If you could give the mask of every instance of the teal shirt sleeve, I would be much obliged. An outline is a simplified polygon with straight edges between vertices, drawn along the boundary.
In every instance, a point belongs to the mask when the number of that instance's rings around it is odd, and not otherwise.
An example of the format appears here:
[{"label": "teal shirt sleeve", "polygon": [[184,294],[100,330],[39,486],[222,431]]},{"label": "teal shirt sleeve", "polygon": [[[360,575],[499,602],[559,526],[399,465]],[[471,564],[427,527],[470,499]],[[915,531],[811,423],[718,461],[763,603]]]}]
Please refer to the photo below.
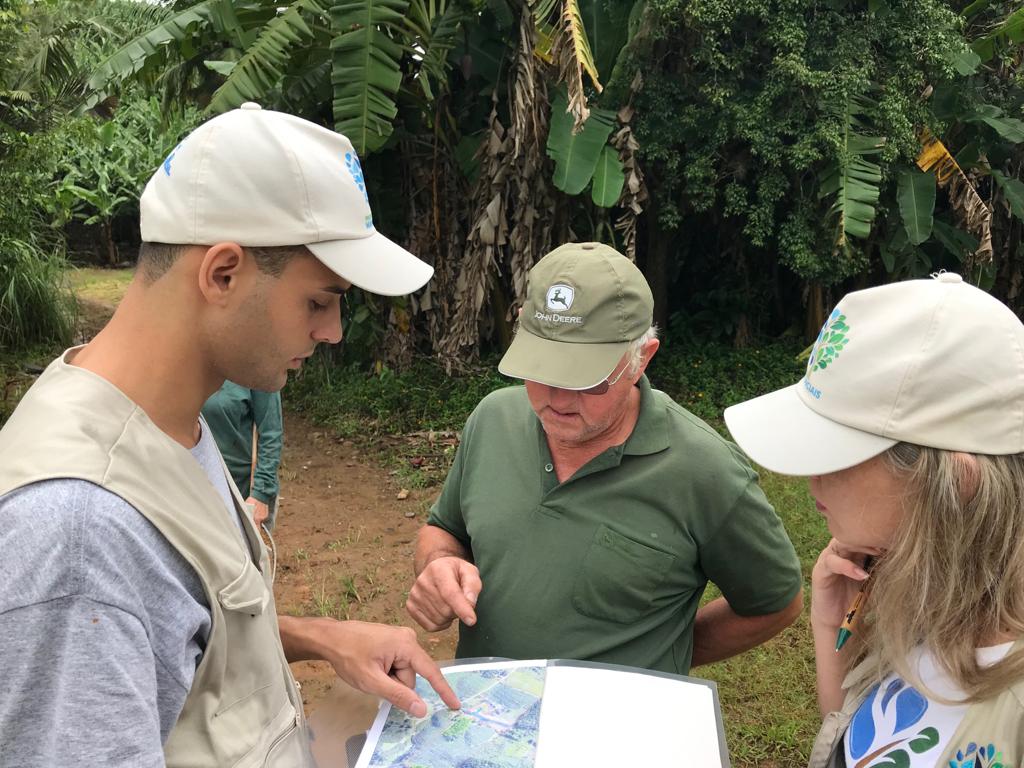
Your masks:
[{"label": "teal shirt sleeve", "polygon": [[279,392],[270,393],[252,390],[253,419],[257,432],[256,461],[252,487],[250,492],[253,497],[266,504],[271,504],[279,492],[278,472],[283,444],[283,431],[281,398]]}]

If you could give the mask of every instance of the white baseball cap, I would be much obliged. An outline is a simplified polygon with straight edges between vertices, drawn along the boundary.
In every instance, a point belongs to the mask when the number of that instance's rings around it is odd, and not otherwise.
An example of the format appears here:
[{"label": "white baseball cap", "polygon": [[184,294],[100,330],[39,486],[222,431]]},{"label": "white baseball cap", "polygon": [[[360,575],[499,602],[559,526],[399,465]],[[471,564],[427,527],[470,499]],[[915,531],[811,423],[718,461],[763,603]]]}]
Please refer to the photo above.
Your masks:
[{"label": "white baseball cap", "polygon": [[304,245],[331,270],[360,288],[382,295],[406,295],[424,286],[434,269],[375,230],[359,159],[347,137],[292,115],[263,109],[250,101],[199,126],[174,149],[147,183],[140,201],[141,236],[144,242],[209,245],[227,241],[246,246]]},{"label": "white baseball cap", "polygon": [[1024,453],[1024,326],[1011,310],[995,298],[951,273],[939,273],[931,279],[905,281],[851,293],[843,298],[824,325],[813,348],[804,378],[796,385],[729,407],[724,414],[729,431],[749,457],[769,470],[790,475],[820,475],[857,465],[901,442],[954,451],[994,455]]}]

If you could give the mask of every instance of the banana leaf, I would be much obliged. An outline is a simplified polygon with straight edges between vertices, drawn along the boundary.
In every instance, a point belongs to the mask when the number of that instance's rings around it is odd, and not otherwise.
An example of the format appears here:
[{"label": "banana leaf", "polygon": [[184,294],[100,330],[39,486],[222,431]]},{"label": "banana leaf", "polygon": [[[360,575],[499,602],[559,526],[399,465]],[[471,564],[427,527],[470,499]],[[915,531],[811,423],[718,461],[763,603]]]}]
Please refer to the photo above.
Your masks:
[{"label": "banana leaf", "polygon": [[106,89],[114,82],[122,82],[166,60],[168,46],[172,43],[187,51],[193,47],[193,37],[203,30],[209,28],[223,35],[238,47],[244,47],[247,37],[239,22],[231,0],[205,0],[166,19],[153,28],[125,44],[97,66],[87,82],[87,97],[81,109],[88,110],[107,97]]},{"label": "banana leaf", "polygon": [[331,8],[332,26],[335,34],[331,44],[333,63],[331,79],[334,90],[333,110],[336,130],[348,137],[360,155],[378,150],[385,144],[393,129],[392,122],[397,113],[396,95],[403,79],[399,64],[404,49],[390,34],[403,27],[409,0],[353,0]]},{"label": "banana leaf", "polygon": [[579,0],[579,9],[590,45],[596,70],[607,81],[619,53],[628,40],[630,12],[635,3],[631,0]]},{"label": "banana leaf", "polygon": [[593,175],[592,188],[592,199],[596,205],[606,208],[612,207],[620,198],[625,178],[623,167],[616,150],[611,146],[606,144],[602,151]]},{"label": "banana leaf", "polygon": [[326,11],[314,0],[296,0],[282,13],[269,20],[261,29],[257,38],[247,49],[241,59],[229,70],[227,79],[215,92],[208,107],[209,112],[219,113],[232,109],[247,101],[262,101],[267,93],[279,87],[291,60],[291,52],[294,47],[312,38],[313,33],[303,16],[303,11],[322,14]]},{"label": "banana leaf", "polygon": [[936,197],[936,180],[934,174],[911,170],[906,170],[899,175],[897,196],[903,223],[909,242],[916,246],[924,243],[932,235],[934,209]]},{"label": "banana leaf", "polygon": [[556,162],[552,181],[557,188],[570,195],[580,194],[593,179],[600,157],[614,126],[615,113],[609,110],[595,108],[591,110],[590,116],[579,133],[574,135],[572,131],[574,122],[572,114],[567,112],[567,97],[561,89],[554,99],[547,145],[547,154]]},{"label": "banana leaf", "polygon": [[998,171],[992,170],[992,176],[1002,191],[1006,199],[1012,213],[1019,219],[1024,220],[1024,183],[1017,179],[1007,177]]},{"label": "banana leaf", "polygon": [[835,159],[825,168],[819,179],[819,198],[835,197],[830,211],[837,219],[836,247],[845,246],[847,235],[864,238],[870,234],[880,193],[881,167],[866,158],[880,153],[886,137],[865,135],[857,131],[864,125],[859,116],[873,105],[867,98],[855,97],[847,100],[838,116],[843,125],[842,144],[838,149]]}]

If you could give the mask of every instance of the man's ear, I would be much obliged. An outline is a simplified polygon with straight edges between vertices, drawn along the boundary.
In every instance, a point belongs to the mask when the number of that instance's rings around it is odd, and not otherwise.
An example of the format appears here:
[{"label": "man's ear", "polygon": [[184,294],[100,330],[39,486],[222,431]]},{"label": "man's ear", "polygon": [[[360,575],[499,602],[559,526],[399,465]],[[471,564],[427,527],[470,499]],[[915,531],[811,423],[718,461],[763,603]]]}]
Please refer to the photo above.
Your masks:
[{"label": "man's ear", "polygon": [[660,346],[660,339],[654,338],[647,341],[642,348],[643,361],[638,374],[637,379],[639,379],[639,374],[643,373]]},{"label": "man's ear", "polygon": [[224,242],[209,247],[201,257],[198,273],[198,287],[207,302],[218,305],[226,303],[238,290],[239,277],[246,268],[249,256],[239,244],[231,242]]}]

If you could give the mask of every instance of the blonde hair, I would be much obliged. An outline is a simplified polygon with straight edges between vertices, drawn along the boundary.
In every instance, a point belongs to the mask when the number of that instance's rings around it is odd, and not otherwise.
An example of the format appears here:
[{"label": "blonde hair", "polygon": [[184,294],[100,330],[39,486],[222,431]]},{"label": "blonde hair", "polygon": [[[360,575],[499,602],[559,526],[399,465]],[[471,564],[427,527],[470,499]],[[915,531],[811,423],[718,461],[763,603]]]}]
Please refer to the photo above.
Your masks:
[{"label": "blonde hair", "polygon": [[870,616],[863,633],[862,655],[877,654],[878,663],[873,676],[877,681],[893,671],[924,691],[916,669],[908,668],[912,649],[923,644],[964,692],[968,702],[986,700],[1024,677],[1024,649],[1013,652],[992,666],[978,666],[975,649],[992,643],[995,637],[1008,634],[1015,638],[1024,635],[1024,454],[1001,456],[965,454],[899,443],[882,456],[893,475],[906,481],[902,518],[890,548],[874,569]]}]

